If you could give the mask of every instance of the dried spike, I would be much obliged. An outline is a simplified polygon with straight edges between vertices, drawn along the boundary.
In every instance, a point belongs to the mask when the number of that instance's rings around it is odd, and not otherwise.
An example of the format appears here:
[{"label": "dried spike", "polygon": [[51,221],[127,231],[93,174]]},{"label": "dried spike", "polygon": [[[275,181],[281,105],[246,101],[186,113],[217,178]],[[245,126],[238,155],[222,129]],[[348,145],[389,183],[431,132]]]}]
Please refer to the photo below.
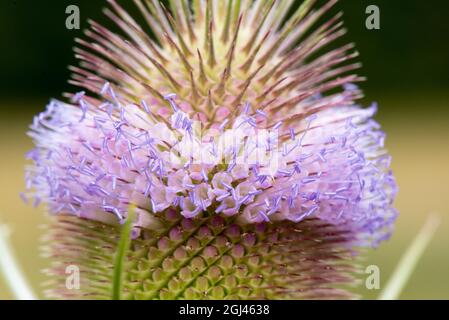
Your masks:
[{"label": "dried spike", "polygon": [[164,104],[166,104],[166,98],[165,100],[163,94],[159,92],[159,91],[155,89],[150,85],[148,83],[140,82],[141,85],[151,92],[151,94],[161,102]]},{"label": "dried spike", "polygon": [[327,80],[331,78],[333,78],[342,74],[359,69],[363,66],[362,65],[361,63],[352,63],[354,64],[345,65],[339,68],[334,69],[330,71],[321,74],[323,75],[320,77],[321,81]]},{"label": "dried spike", "polygon": [[303,3],[295,13],[292,18],[288,21],[286,26],[283,28],[282,32],[276,40],[262,57],[259,61],[261,63],[265,63],[277,50],[292,31],[304,17],[309,11],[312,6],[316,0],[306,0]]},{"label": "dried spike", "polygon": [[98,57],[80,48],[76,47],[75,46],[74,50],[76,58],[77,58],[90,63],[96,67],[98,67],[102,62],[101,58]]},{"label": "dried spike", "polygon": [[264,6],[266,4],[272,0],[253,0],[249,7],[248,6],[246,7],[248,15],[247,17],[249,22],[250,21],[255,25],[256,23],[259,19],[262,12],[263,12]]},{"label": "dried spike", "polygon": [[223,72],[221,78],[220,82],[215,91],[218,97],[222,97],[225,93],[226,85],[226,83],[229,78],[230,73],[228,67],[226,67]]},{"label": "dried spike", "polygon": [[71,85],[81,88],[86,89],[93,92],[99,91],[97,86],[93,86],[88,82],[84,79],[83,79],[80,81],[69,79],[68,82]]},{"label": "dried spike", "polygon": [[207,51],[208,49],[209,44],[208,43],[210,31],[209,32],[210,27],[211,15],[212,15],[211,8],[211,2],[210,0],[206,0],[205,13],[204,32],[203,42],[204,46],[204,51]]},{"label": "dried spike", "polygon": [[165,16],[170,23],[171,27],[172,27],[176,34],[184,55],[188,57],[193,55],[189,49],[182,35],[182,31],[178,28],[178,24],[177,23],[173,18],[169,11],[165,8],[165,7],[161,2],[161,7],[165,15]]},{"label": "dried spike", "polygon": [[[241,8],[241,0],[235,0],[234,11],[233,10],[233,15],[231,23],[231,27],[232,25],[234,29],[235,27],[237,22],[241,14],[240,12]],[[233,29],[232,31],[234,31]]]},{"label": "dried spike", "polygon": [[258,78],[258,82],[262,85],[265,85],[274,75],[276,72],[282,65],[286,60],[286,57],[283,58],[285,59],[283,59],[277,63],[263,76],[259,79]]},{"label": "dried spike", "polygon": [[314,46],[310,48],[310,50],[303,55],[304,59],[312,55],[312,54],[316,52],[326,44],[322,44],[324,43],[328,43],[342,36],[346,33],[346,30],[345,29],[341,29],[337,31],[328,36]]},{"label": "dried spike", "polygon": [[238,20],[237,23],[237,25],[233,35],[232,41],[226,55],[228,58],[228,64],[226,65],[230,66],[229,62],[232,62],[233,56],[234,58],[235,49],[237,45],[240,29],[243,18],[243,15],[241,15]]},{"label": "dried spike", "polygon": [[354,44],[350,43],[350,44],[344,46],[331,51],[319,57],[312,61],[306,66],[303,67],[303,69],[312,69],[321,66],[325,65],[332,66],[336,64],[329,64],[335,61],[340,61],[335,63],[337,64],[354,58],[360,54],[356,51],[351,53],[347,53],[354,48]]},{"label": "dried spike", "polygon": [[181,50],[173,40],[168,34],[165,34],[165,36],[167,40],[172,46],[175,50],[180,58],[187,72],[190,73],[193,69],[191,65],[189,63],[186,56],[184,54]]},{"label": "dried spike", "polygon": [[253,63],[262,46],[268,38],[271,32],[269,30],[265,35],[259,42],[259,43],[248,58],[247,59],[240,67],[241,70],[245,72],[247,72],[250,70]]},{"label": "dried spike", "polygon": [[197,40],[196,37],[193,26],[191,17],[190,10],[188,6],[188,0],[181,0],[182,9],[184,17],[188,32],[189,36],[190,42],[193,43]]},{"label": "dried spike", "polygon": [[229,28],[231,19],[233,3],[233,0],[228,0],[227,3],[227,7],[225,21],[222,32],[221,41],[226,44],[229,38]]},{"label": "dried spike", "polygon": [[[103,62],[100,66],[105,68],[101,69],[98,65],[98,63],[92,62],[94,63],[88,62],[88,60],[82,57],[80,57],[81,61],[80,62],[80,67],[84,69],[93,71],[100,75],[103,80],[109,81],[115,79],[121,79],[119,80],[124,82],[122,83],[129,84],[128,80],[129,76],[125,76],[124,78],[119,78],[121,75],[117,72],[117,68],[116,68],[107,62]],[[76,56],[78,55],[77,53]]]},{"label": "dried spike", "polygon": [[266,75],[269,76],[272,81],[278,79],[281,75],[285,74],[288,70],[294,69],[297,62],[298,61],[303,61],[303,60],[299,58],[304,56],[308,53],[307,52],[305,53],[299,50],[300,51],[292,51],[280,61],[281,62]]},{"label": "dried spike", "polygon": [[[154,45],[152,40],[139,28],[135,28],[131,24],[130,27],[135,33],[141,41],[139,42],[142,47],[138,46],[132,47],[147,55],[151,55],[150,52],[154,54],[161,62],[165,63],[168,61],[162,54],[158,48]],[[104,37],[106,41],[112,38],[118,41],[122,39],[119,36],[115,35],[110,32],[104,27],[93,21],[89,21],[89,23],[95,31]]]},{"label": "dried spike", "polygon": [[286,19],[287,14],[293,4],[293,1],[278,1],[276,7],[276,8],[271,18],[267,23],[267,24],[271,30],[277,30],[281,27],[280,26]]},{"label": "dried spike", "polygon": [[193,74],[193,71],[190,71],[190,81],[192,96],[193,101],[192,108],[194,108],[195,111],[199,111],[195,109],[195,104],[199,101],[200,97],[195,81]]},{"label": "dried spike", "polygon": [[[306,98],[314,95],[319,92],[326,92],[332,89],[343,85],[349,83],[353,83],[360,82],[365,80],[365,78],[354,75],[349,75],[349,76],[341,78],[336,79],[323,84],[306,93],[303,93],[282,103],[279,105],[268,110],[268,111],[273,112],[277,112],[283,108],[289,108],[295,105]],[[337,105],[340,103],[338,101]]]},{"label": "dried spike", "polygon": [[133,0],[135,4],[138,8],[139,10],[142,14],[149,27],[150,27],[153,32],[153,33],[157,40],[160,44],[163,44],[163,38],[159,35],[163,33],[160,26],[156,21],[152,15],[148,10],[146,6],[142,3],[142,0]]},{"label": "dried spike", "polygon": [[169,0],[170,8],[173,15],[174,20],[173,21],[177,27],[178,30],[182,32],[184,32],[185,29],[183,19],[182,21],[182,16],[183,14],[178,10],[183,8],[179,4],[179,0]]},{"label": "dried spike", "polygon": [[223,72],[221,80],[217,90],[217,92],[220,97],[223,96],[226,87],[226,83],[232,71],[232,63],[234,59],[234,55],[238,37],[239,32],[241,23],[242,21],[242,16],[240,16],[237,27],[235,31],[233,39],[229,50],[227,54],[228,60],[227,59],[227,64]]},{"label": "dried spike", "polygon": [[174,88],[174,89],[179,90],[182,88],[180,84],[173,78],[166,68],[159,63],[154,59],[150,57],[148,57],[148,58],[159,71],[169,82]]},{"label": "dried spike", "polygon": [[237,107],[241,102],[248,88],[253,80],[259,72],[264,66],[262,65],[258,67],[258,69],[253,72],[247,79],[241,87],[241,91],[235,99],[231,104],[233,107]]},{"label": "dried spike", "polygon": [[169,61],[168,59],[164,57],[160,51],[154,44],[151,40],[148,40],[146,43],[150,49],[161,62],[165,64],[166,63]]},{"label": "dried spike", "polygon": [[193,4],[195,15],[195,21],[197,25],[198,26],[202,25],[204,18],[204,14],[203,9],[202,0],[193,0]]},{"label": "dried spike", "polygon": [[212,2],[211,0],[206,0],[206,16],[205,41],[204,43],[205,47],[205,51],[207,52],[208,56],[208,65],[212,68],[216,65],[216,61],[214,43],[213,30],[214,26],[214,22]]},{"label": "dried spike", "polygon": [[272,10],[276,1],[277,0],[270,0],[268,6],[265,11],[263,15],[261,20],[253,33],[253,34],[244,47],[242,51],[245,51],[248,55],[251,50],[253,46],[256,42],[256,40],[268,16]]},{"label": "dried spike", "polygon": [[[295,42],[303,36],[316,22],[320,18],[333,6],[331,5],[321,7],[317,12],[313,12],[304,19],[304,21],[299,24],[295,31],[292,32],[285,40],[280,47],[279,50],[281,53],[287,51],[290,47],[294,46]],[[330,31],[324,31],[327,29],[341,18],[343,14],[341,11],[332,18],[322,25],[308,37],[311,39],[318,35],[322,39],[325,37],[319,35],[324,32],[328,33]],[[340,22],[340,25],[330,28],[334,30],[341,26],[343,22]]]},{"label": "dried spike", "polygon": [[[287,126],[293,122],[303,120],[318,113],[322,111],[327,110],[338,105],[338,104],[334,103],[330,103],[326,105],[320,105],[309,111],[300,113],[299,114],[295,114],[281,120],[284,124],[286,126]],[[289,105],[286,107],[291,108],[292,105]]]},{"label": "dried spike", "polygon": [[[135,30],[139,30],[139,27],[136,26],[132,27],[134,25],[122,19],[113,12],[106,7],[103,11],[106,16],[107,16],[120,28],[134,40],[137,42],[141,42],[141,38]],[[111,37],[118,41],[122,43],[127,42],[121,38],[117,35],[110,32],[104,27],[92,21],[91,25],[96,32],[104,38],[107,42]],[[88,32],[89,30],[85,31]]]},{"label": "dried spike", "polygon": [[[318,49],[314,47],[314,43],[320,43],[319,39],[326,39],[327,41],[331,41],[328,34],[319,37],[319,32],[316,32],[309,37],[308,40],[304,41],[303,46],[295,50],[291,51],[263,77],[258,81],[264,84],[270,79],[275,80],[283,74],[289,69],[293,68],[295,61],[302,61],[309,55],[314,51]],[[336,34],[335,37],[341,36],[340,34]],[[322,31],[322,28],[318,29]],[[314,41],[311,43],[309,42]]]},{"label": "dried spike", "polygon": [[[260,103],[272,92],[275,88],[287,79],[287,77],[284,77],[276,82],[271,86],[268,88],[261,94],[256,98],[256,101]],[[276,98],[276,95],[275,96]]]},{"label": "dried spike", "polygon": [[210,24],[209,32],[208,49],[207,51],[208,55],[208,65],[212,68],[214,68],[216,64],[216,60],[214,44],[213,35],[213,21],[211,21]]},{"label": "dried spike", "polygon": [[[130,43],[121,39],[120,37],[108,31],[104,28],[97,24],[92,23],[93,29],[99,33],[104,39],[100,39],[97,37],[94,39],[96,40],[112,50],[115,54],[119,53],[119,56],[113,57],[112,61],[116,60],[121,61],[127,61],[127,59],[120,59],[124,53],[125,48],[129,47]],[[128,34],[138,43],[142,44],[142,41],[148,40],[147,38],[141,39],[131,26],[132,25],[127,24],[115,15],[111,10],[105,9],[104,13],[114,21],[123,30]],[[141,65],[146,61],[142,57],[138,57],[134,56],[133,62],[134,64],[129,67],[136,67],[137,65]],[[115,42],[117,47],[115,49],[111,44],[111,39]],[[101,53],[107,56],[107,57],[111,58],[110,53]],[[136,50],[126,50],[132,54],[134,54]],[[145,55],[150,55],[147,49]],[[137,47],[143,50],[141,45]],[[129,71],[128,67],[125,71]],[[128,62],[131,63],[131,60]]]},{"label": "dried spike", "polygon": [[[318,0],[305,0],[295,11],[293,14],[285,24],[282,30],[283,34],[290,31],[301,22],[304,18],[310,11],[312,7],[316,2]],[[331,0],[329,1],[336,2],[336,0],[335,0]]]},{"label": "dried spike", "polygon": [[[312,54],[327,44],[333,41],[337,38],[343,35],[346,31],[343,29],[337,30],[342,26],[342,22],[338,22],[337,21],[341,18],[341,13],[339,13],[314,32],[306,39],[303,41],[303,45],[301,50],[295,50],[298,54],[295,59],[305,59]],[[336,22],[337,22],[334,26],[333,24]]]},{"label": "dried spike", "polygon": [[211,112],[214,110],[214,103],[211,90],[208,90],[207,101],[207,105],[206,103],[207,109],[210,113]]},{"label": "dried spike", "polygon": [[273,107],[269,109],[267,109],[267,112],[275,113],[282,109],[283,108],[287,108],[295,105],[307,98],[313,96],[313,93],[311,92],[304,92],[299,94],[294,97],[282,102],[276,106]]},{"label": "dried spike", "polygon": [[281,96],[283,92],[285,92],[289,90],[293,90],[293,88],[295,88],[299,85],[305,82],[307,79],[306,77],[302,78],[300,77],[296,77],[296,79],[294,79],[288,83],[278,89],[273,91],[273,95],[276,96]]},{"label": "dried spike", "polygon": [[[161,32],[163,33],[172,34],[172,31],[170,27],[170,23],[165,19],[165,15],[158,1],[156,0],[145,0],[145,3],[151,14],[151,16],[154,20],[154,23],[159,27]],[[161,36],[161,40],[165,39]],[[165,43],[163,42],[160,44],[162,45]]]},{"label": "dried spike", "polygon": [[274,103],[280,99],[278,97],[274,97],[276,98],[273,98],[267,101],[260,105],[259,109],[263,111],[264,110],[270,106]]},{"label": "dried spike", "polygon": [[107,0],[107,1],[119,15],[123,21],[137,29],[140,29],[139,25],[136,22],[118,3],[114,0]]},{"label": "dried spike", "polygon": [[315,91],[319,89],[323,90],[323,92],[338,87],[347,83],[352,83],[350,81],[359,82],[364,80],[356,75],[352,75],[341,78],[334,79],[335,77],[340,75],[346,71],[356,69],[360,67],[360,64],[352,64],[326,72],[322,73],[316,77],[311,77],[311,81],[307,81],[307,88]]},{"label": "dried spike", "polygon": [[[346,55],[345,50],[340,50],[336,49],[338,50],[333,51],[328,54],[321,57],[310,63],[310,66],[304,68],[299,72],[292,74],[292,77],[303,80],[302,82],[306,85],[308,78],[315,79],[315,83],[324,80],[329,77],[333,77],[348,71],[353,70],[360,67],[360,64],[356,63],[341,67],[336,69],[331,68],[335,66],[352,59],[358,56],[358,52]],[[350,45],[345,47],[351,47]],[[331,70],[327,72],[326,70]]]},{"label": "dried spike", "polygon": [[203,59],[201,53],[199,49],[197,49],[198,58],[199,64],[199,69],[200,73],[199,77],[200,83],[204,85],[207,81],[208,80],[207,76],[205,72]]},{"label": "dried spike", "polygon": [[[130,101],[132,101],[138,103],[139,101],[137,97],[133,96],[133,90],[129,88],[132,87],[138,87],[139,85],[144,87],[145,88],[146,87],[141,84],[146,80],[146,78],[140,77],[133,75],[129,74],[128,76],[125,71],[118,69],[117,70],[117,75],[118,73],[120,78],[128,77],[129,81],[128,85],[127,86],[122,88],[123,90],[121,91],[126,92],[126,95],[130,97]],[[158,97],[155,91],[154,93],[153,93],[157,99]]]},{"label": "dried spike", "polygon": [[99,76],[93,73],[92,73],[85,69],[75,66],[69,65],[67,69],[76,74],[77,74],[81,75],[85,77],[90,77],[94,79],[97,78],[98,80],[102,80]]}]

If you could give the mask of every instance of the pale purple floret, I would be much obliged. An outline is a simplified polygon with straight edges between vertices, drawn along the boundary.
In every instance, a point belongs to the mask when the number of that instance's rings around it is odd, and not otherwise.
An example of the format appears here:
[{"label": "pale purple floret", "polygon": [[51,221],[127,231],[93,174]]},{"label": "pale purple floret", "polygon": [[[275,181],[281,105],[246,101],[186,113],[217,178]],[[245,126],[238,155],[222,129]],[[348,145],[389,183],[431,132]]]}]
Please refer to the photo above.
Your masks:
[{"label": "pale purple floret", "polygon": [[[139,105],[125,105],[109,86],[104,86],[112,102],[94,106],[84,100],[82,93],[75,96],[76,106],[53,100],[46,110],[35,118],[30,134],[34,139],[37,148],[28,154],[33,163],[27,170],[27,187],[36,199],[46,201],[54,214],[71,214],[90,219],[107,222],[124,221],[131,205],[137,207],[138,217],[136,228],[149,228],[154,214],[172,207],[189,219],[213,208],[214,213],[237,217],[247,223],[286,220],[297,222],[314,217],[336,224],[347,224],[361,240],[369,244],[375,244],[389,236],[396,214],[392,206],[397,186],[390,171],[390,158],[383,146],[384,134],[372,118],[376,111],[375,106],[365,109],[355,106],[341,105],[319,112],[299,126],[280,133],[281,122],[276,123],[267,134],[257,134],[259,119],[267,116],[261,109],[250,115],[249,108],[231,124],[223,123],[218,137],[204,140],[196,135],[195,124],[176,103],[174,94],[165,96],[174,111],[170,123],[161,122],[152,117],[149,106],[144,102]],[[242,146],[233,145],[218,152],[220,143],[231,138],[236,134],[239,141],[251,141]],[[251,163],[241,155],[253,156],[257,152],[259,157]],[[191,155],[192,150],[199,156],[195,160]]]}]

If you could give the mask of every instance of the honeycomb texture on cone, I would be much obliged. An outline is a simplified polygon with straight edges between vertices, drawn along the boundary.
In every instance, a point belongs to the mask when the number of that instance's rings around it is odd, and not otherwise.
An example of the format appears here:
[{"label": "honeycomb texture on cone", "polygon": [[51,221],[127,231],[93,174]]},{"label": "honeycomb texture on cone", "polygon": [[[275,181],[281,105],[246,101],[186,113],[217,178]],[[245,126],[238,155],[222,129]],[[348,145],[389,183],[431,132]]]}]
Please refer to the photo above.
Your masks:
[{"label": "honeycomb texture on cone", "polygon": [[[174,213],[159,217],[162,227],[155,232],[147,231],[133,241],[126,258],[122,298],[127,299],[329,299],[356,298],[350,292],[350,287],[357,283],[358,266],[354,262],[353,252],[346,248],[352,238],[344,231],[318,220],[306,220],[298,224],[283,222],[270,224],[238,225],[231,219],[226,220],[216,215],[195,219],[185,219]],[[51,279],[47,296],[53,298],[110,299],[112,290],[113,261],[120,233],[117,227],[69,216],[58,216],[47,239],[52,244],[47,247],[47,254],[52,257],[52,266],[47,271]],[[66,287],[67,275],[65,271],[70,264],[80,267],[80,290],[71,290]]]}]

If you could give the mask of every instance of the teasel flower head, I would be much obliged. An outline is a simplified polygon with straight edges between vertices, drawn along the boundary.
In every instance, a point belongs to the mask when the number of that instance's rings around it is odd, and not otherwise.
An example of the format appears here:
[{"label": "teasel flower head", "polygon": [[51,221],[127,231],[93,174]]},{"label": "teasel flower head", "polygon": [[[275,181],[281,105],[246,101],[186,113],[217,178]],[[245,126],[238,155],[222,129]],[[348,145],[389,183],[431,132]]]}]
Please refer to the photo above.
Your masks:
[{"label": "teasel flower head", "polygon": [[[75,50],[81,66],[74,68],[71,83],[85,91],[67,95],[69,102],[51,101],[46,111],[34,118],[30,133],[37,147],[28,154],[33,163],[27,169],[28,195],[46,203],[55,220],[47,237],[46,251],[53,261],[48,271],[52,278],[48,296],[59,298],[66,297],[109,298],[113,282],[114,258],[117,253],[121,227],[133,211],[131,243],[126,253],[121,297],[140,299],[220,298],[265,299],[336,298],[353,297],[350,289],[357,281],[356,254],[359,248],[373,246],[389,237],[396,215],[393,204],[397,186],[390,171],[390,157],[384,147],[384,134],[373,117],[377,107],[363,108],[354,103],[363,94],[355,84],[364,79],[352,73],[359,66],[352,43],[323,53],[328,45],[345,34],[339,13],[322,24],[316,24],[338,1],[332,0],[320,7],[308,0],[293,10],[292,1],[200,1],[172,0],[169,7],[155,0],[134,0],[147,24],[142,26],[117,3],[112,0],[104,13],[122,30],[120,35],[93,21]],[[77,264],[83,271],[81,290],[76,292],[65,289],[64,268],[69,264]]]}]

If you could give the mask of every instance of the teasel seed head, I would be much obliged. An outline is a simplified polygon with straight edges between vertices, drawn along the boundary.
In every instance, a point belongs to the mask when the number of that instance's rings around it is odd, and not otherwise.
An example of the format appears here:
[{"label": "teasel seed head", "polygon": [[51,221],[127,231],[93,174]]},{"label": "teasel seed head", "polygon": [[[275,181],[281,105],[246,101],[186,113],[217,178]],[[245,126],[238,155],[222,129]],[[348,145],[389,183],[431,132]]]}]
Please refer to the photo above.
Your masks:
[{"label": "teasel seed head", "polygon": [[[136,214],[132,222],[132,241],[125,259],[123,297],[136,299],[221,298],[263,299],[352,298],[349,287],[357,282],[357,263],[354,258],[359,248],[376,245],[390,236],[396,213],[393,204],[397,186],[390,171],[390,157],[384,147],[384,134],[373,118],[377,107],[363,108],[354,103],[363,95],[355,83],[364,79],[352,73],[360,65],[352,60],[358,56],[351,44],[316,55],[344,33],[339,13],[321,25],[315,25],[338,1],[332,0],[314,10],[314,0],[306,0],[294,11],[290,1],[254,1],[172,0],[169,8],[155,0],[134,0],[154,37],[116,2],[111,0],[105,13],[125,35],[118,35],[92,20],[85,39],[76,39],[80,46],[75,51],[81,65],[74,68],[71,83],[87,91],[68,95],[70,102],[52,101],[45,112],[36,117],[30,132],[37,146],[28,156],[34,163],[27,168],[27,186],[38,201],[43,200],[56,218],[47,237],[46,251],[52,259],[50,297],[109,298],[120,229],[132,210]],[[80,265],[84,276],[81,290],[75,293],[64,287],[64,268],[69,264]]]}]

